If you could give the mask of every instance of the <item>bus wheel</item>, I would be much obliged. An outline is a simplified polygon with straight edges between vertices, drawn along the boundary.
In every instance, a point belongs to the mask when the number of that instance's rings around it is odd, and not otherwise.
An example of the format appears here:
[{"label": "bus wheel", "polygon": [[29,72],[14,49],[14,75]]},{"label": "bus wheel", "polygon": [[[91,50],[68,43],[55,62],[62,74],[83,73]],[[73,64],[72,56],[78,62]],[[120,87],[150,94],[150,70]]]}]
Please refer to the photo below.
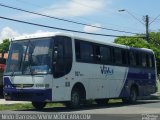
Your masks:
[{"label": "bus wheel", "polygon": [[47,102],[32,102],[32,105],[37,109],[43,109],[45,107],[46,103]]},{"label": "bus wheel", "polygon": [[132,87],[130,91],[130,94],[128,98],[122,98],[122,101],[125,103],[131,103],[131,104],[136,102],[137,98],[137,91],[135,87]]},{"label": "bus wheel", "polygon": [[97,99],[95,100],[97,104],[102,105],[108,104],[109,99]]},{"label": "bus wheel", "polygon": [[137,99],[137,92],[135,87],[132,87],[130,92],[129,101],[131,103],[135,103]]},{"label": "bus wheel", "polygon": [[78,89],[73,89],[71,93],[71,101],[67,104],[65,105],[70,107],[73,108],[78,108],[80,105],[81,97]]}]

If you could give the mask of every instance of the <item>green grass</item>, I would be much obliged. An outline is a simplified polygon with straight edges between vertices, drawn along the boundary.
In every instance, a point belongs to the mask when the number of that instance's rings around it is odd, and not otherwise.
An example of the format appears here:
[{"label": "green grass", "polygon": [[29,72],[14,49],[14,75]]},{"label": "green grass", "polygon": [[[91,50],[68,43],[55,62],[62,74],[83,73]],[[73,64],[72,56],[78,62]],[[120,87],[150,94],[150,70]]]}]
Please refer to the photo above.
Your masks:
[{"label": "green grass", "polygon": [[0,110],[20,110],[29,109],[33,109],[32,105],[29,103],[25,103],[27,104],[10,104],[4,105],[0,105]]},{"label": "green grass", "polygon": [[122,102],[122,99],[110,99],[108,103],[117,103]]},{"label": "green grass", "polygon": [[160,94],[160,81],[157,81],[157,89],[158,87],[157,92],[159,92]]},{"label": "green grass", "polygon": [[[25,103],[21,104],[23,103],[17,103],[19,104],[14,104],[0,105],[0,111],[5,110],[24,110],[31,109],[35,109],[32,105],[31,103]],[[47,103],[46,107],[44,108],[49,108],[60,107],[64,107],[64,105],[60,103]],[[110,98],[109,103],[113,103],[122,102],[122,100],[120,99],[111,99]],[[92,104],[91,102],[90,104]]]},{"label": "green grass", "polygon": [[[4,105],[0,105],[0,110],[23,110],[30,109],[34,109],[34,108],[31,103],[26,103],[22,104],[18,103],[19,104],[12,104]],[[58,107],[63,107],[63,104],[57,103],[48,103],[45,108],[49,108]]]}]

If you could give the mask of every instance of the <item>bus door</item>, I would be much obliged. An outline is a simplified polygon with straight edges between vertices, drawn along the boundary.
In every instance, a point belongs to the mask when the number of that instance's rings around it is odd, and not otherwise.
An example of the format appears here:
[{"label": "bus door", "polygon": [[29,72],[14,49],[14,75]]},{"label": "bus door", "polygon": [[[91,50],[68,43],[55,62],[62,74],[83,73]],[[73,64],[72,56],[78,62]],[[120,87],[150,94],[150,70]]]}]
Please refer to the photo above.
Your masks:
[{"label": "bus door", "polygon": [[54,38],[53,53],[53,92],[54,100],[56,99],[63,100],[67,99],[68,95],[69,97],[69,92],[71,76],[69,73],[70,73],[72,66],[72,43],[71,38],[62,36],[57,36]]}]

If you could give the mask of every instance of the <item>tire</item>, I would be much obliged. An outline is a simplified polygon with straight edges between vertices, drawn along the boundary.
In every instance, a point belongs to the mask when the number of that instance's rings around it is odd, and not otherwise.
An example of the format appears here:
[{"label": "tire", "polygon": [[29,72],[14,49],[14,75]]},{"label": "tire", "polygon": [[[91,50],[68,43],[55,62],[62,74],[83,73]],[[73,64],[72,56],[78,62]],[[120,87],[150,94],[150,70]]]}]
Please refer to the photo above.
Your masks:
[{"label": "tire", "polygon": [[46,105],[46,102],[32,102],[33,107],[39,110],[43,109]]},{"label": "tire", "polygon": [[132,87],[130,91],[130,94],[128,98],[124,98],[121,100],[125,103],[130,103],[131,104],[136,103],[137,97],[137,91],[135,87]]},{"label": "tire", "polygon": [[80,93],[78,89],[73,89],[71,93],[71,100],[65,104],[67,105],[65,106],[72,108],[78,108],[80,105],[81,101],[81,97]]},{"label": "tire", "polygon": [[135,103],[137,99],[137,91],[135,87],[132,87],[130,93],[129,99],[130,103]]},{"label": "tire", "polygon": [[97,99],[95,100],[97,104],[101,105],[105,105],[108,104],[109,99]]}]

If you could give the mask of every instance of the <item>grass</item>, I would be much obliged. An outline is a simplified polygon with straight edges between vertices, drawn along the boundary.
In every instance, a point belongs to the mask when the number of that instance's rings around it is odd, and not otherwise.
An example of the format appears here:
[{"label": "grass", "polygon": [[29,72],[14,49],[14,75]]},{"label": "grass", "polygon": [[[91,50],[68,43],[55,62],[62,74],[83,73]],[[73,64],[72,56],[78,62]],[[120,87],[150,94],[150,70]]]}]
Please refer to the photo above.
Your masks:
[{"label": "grass", "polygon": [[157,92],[160,93],[160,81],[158,79],[157,84]]},{"label": "grass", "polygon": [[[25,103],[21,104],[20,103],[16,104],[12,104],[4,105],[0,105],[0,110],[21,110],[30,109],[34,109],[34,108],[31,103]],[[62,107],[63,105],[64,104],[56,103],[48,103],[45,108],[49,108],[58,107]]]},{"label": "grass", "polygon": [[122,99],[111,99],[110,98],[109,103],[117,103],[122,102]]},{"label": "grass", "polygon": [[33,109],[32,105],[30,103],[22,104],[18,104],[20,103],[16,104],[10,104],[4,105],[0,105],[0,110],[20,110],[29,109]]},{"label": "grass", "polygon": [[[31,103],[25,103],[21,104],[23,103],[17,103],[19,104],[14,104],[0,105],[0,111],[5,110],[24,110],[31,109],[35,109],[32,105]],[[60,107],[64,107],[64,105],[60,103],[47,103],[46,107],[44,108],[49,108]],[[111,99],[110,98],[109,103],[113,103],[122,102],[122,100],[120,99]],[[92,104],[91,102],[90,104]]]}]

